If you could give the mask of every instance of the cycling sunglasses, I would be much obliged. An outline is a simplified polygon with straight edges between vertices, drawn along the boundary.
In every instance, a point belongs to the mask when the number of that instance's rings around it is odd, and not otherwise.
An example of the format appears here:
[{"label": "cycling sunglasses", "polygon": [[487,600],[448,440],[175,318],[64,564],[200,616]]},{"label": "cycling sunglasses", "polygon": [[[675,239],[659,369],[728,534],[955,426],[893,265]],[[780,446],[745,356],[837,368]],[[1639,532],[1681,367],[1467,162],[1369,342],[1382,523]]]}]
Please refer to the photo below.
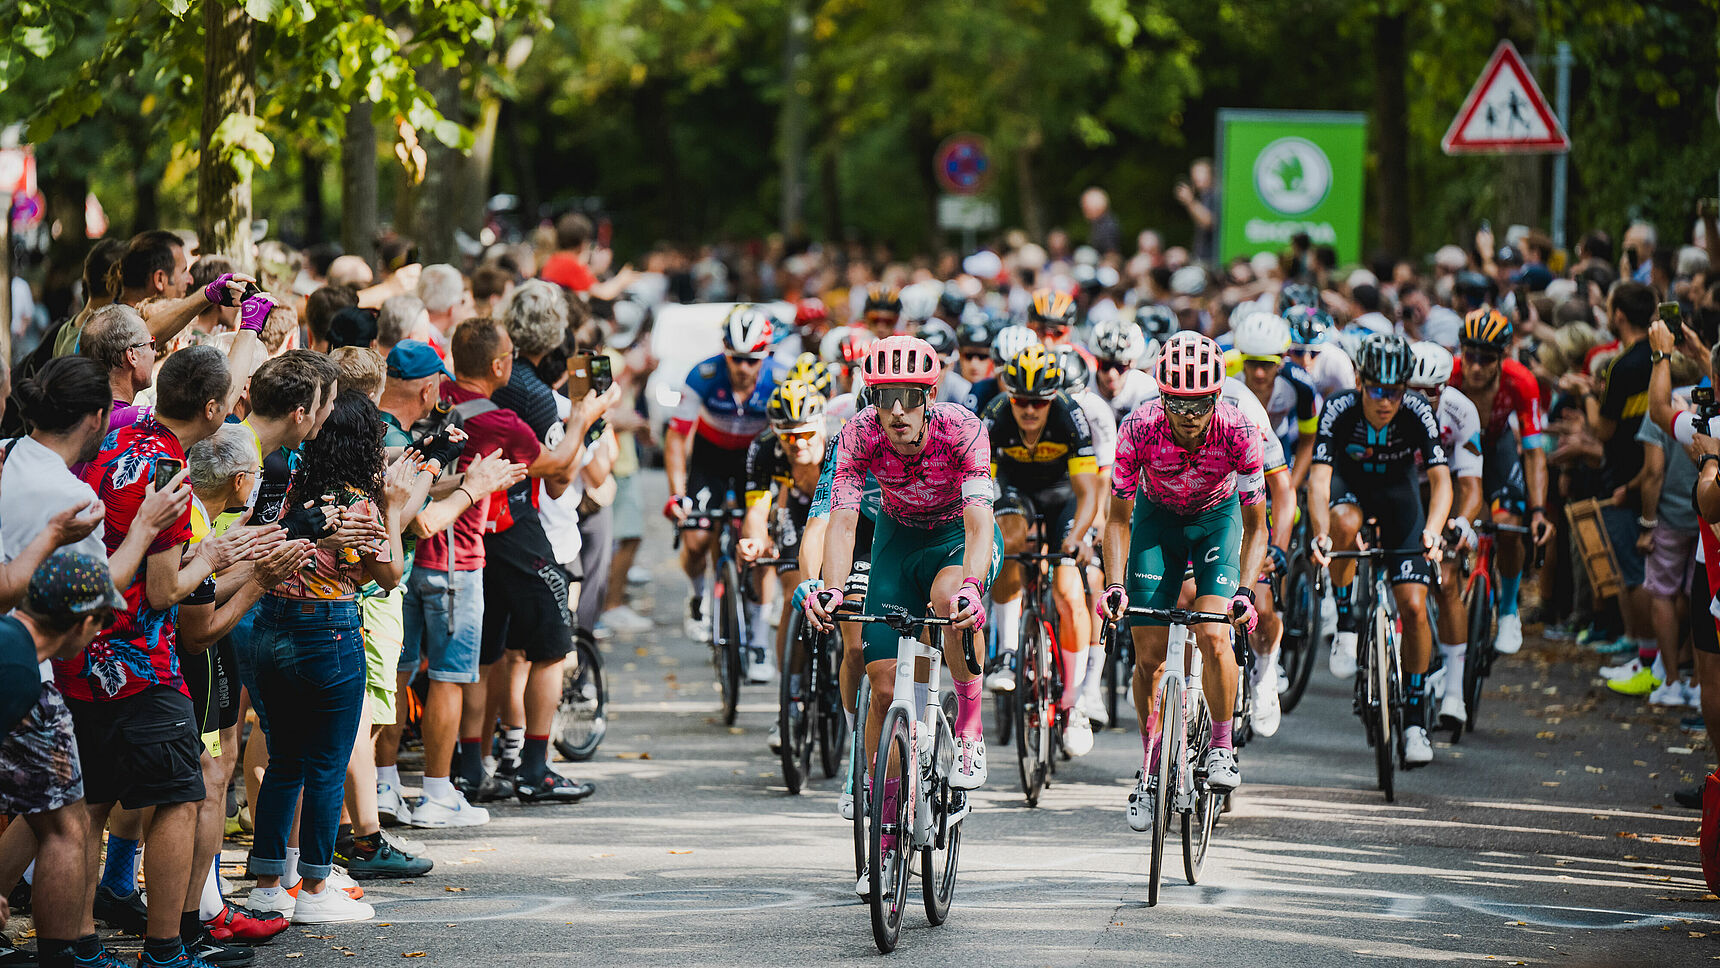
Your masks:
[{"label": "cycling sunglasses", "polygon": [[1130,364],[1116,361],[1104,360],[1098,361],[1098,368],[1103,371],[1112,372],[1117,372],[1126,371],[1131,368]]},{"label": "cycling sunglasses", "polygon": [[815,430],[805,430],[797,431],[779,430],[775,432],[779,438],[785,441],[794,442],[803,442],[810,441],[818,435],[819,431]]},{"label": "cycling sunglasses", "polygon": [[760,366],[764,361],[764,357],[731,353],[726,355],[729,362],[745,366]]},{"label": "cycling sunglasses", "polygon": [[1397,401],[1403,398],[1405,391],[1405,387],[1401,385],[1390,386],[1374,384],[1363,384],[1363,388],[1370,399],[1378,400]]},{"label": "cycling sunglasses", "polygon": [[1011,401],[1014,405],[1019,406],[1025,409],[1036,409],[1049,408],[1051,401],[1049,398],[1035,398],[1012,396]]},{"label": "cycling sunglasses", "polygon": [[1181,416],[1202,416],[1212,412],[1216,405],[1218,398],[1216,394],[1194,397],[1162,396],[1165,411]]},{"label": "cycling sunglasses", "polygon": [[1460,352],[1465,361],[1470,362],[1477,366],[1489,366],[1499,363],[1503,357],[1500,353],[1471,346],[1464,346]]},{"label": "cycling sunglasses", "polygon": [[965,351],[961,353],[961,358],[967,362],[990,360],[990,350]]},{"label": "cycling sunglasses", "polygon": [[929,394],[926,388],[912,385],[889,385],[870,388],[871,398],[878,410],[885,413],[893,411],[899,403],[906,412],[927,406]]}]

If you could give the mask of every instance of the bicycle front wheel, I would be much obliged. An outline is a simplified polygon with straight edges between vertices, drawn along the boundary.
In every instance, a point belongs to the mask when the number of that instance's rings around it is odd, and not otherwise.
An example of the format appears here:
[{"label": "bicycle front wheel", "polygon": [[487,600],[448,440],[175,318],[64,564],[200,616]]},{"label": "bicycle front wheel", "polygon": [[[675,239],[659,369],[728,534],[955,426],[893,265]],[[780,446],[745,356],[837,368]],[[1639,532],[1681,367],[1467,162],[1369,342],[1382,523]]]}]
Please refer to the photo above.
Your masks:
[{"label": "bicycle front wheel", "polygon": [[[899,940],[902,917],[907,901],[912,851],[911,808],[912,790],[908,772],[918,768],[911,751],[908,716],[904,710],[896,707],[886,714],[880,737],[873,773],[875,787],[869,807],[868,864],[871,921],[875,943],[882,953],[893,952]],[[895,795],[890,797],[886,787],[893,773],[896,779]]]},{"label": "bicycle front wheel", "polygon": [[864,745],[871,695],[870,679],[862,678],[857,700],[856,726],[851,735],[851,748],[849,762],[849,788],[853,798],[852,817],[855,874],[857,879],[867,877],[867,857],[870,839],[870,793],[867,770],[871,764]]},{"label": "bicycle front wheel", "polygon": [[564,673],[564,689],[553,720],[554,747],[566,760],[578,762],[590,760],[606,735],[607,688],[601,655],[594,643],[581,635],[575,638],[574,664]]},{"label": "bicycle front wheel", "polygon": [[822,767],[826,778],[835,777],[840,769],[845,748],[848,742],[848,729],[840,683],[840,670],[842,643],[839,636],[833,633],[818,633],[813,645],[811,689],[816,711],[816,729]]},{"label": "bicycle front wheel", "polygon": [[1388,625],[1391,621],[1389,612],[1383,605],[1376,607],[1369,645],[1369,665],[1370,691],[1373,696],[1370,712],[1376,737],[1374,745],[1378,786],[1389,803],[1395,800],[1394,785],[1395,758],[1398,744],[1394,728],[1394,715],[1391,684],[1392,664],[1390,653],[1391,640]]},{"label": "bicycle front wheel", "polygon": [[809,776],[814,742],[811,713],[813,692],[808,649],[802,637],[804,621],[802,614],[797,611],[790,615],[787,633],[787,659],[779,682],[779,714],[780,760],[788,793],[796,796]]},{"label": "bicycle front wheel", "polygon": [[1320,639],[1322,598],[1317,589],[1318,566],[1306,557],[1300,557],[1293,566],[1286,596],[1285,628],[1280,649],[1289,687],[1280,700],[1282,713],[1288,714],[1296,708],[1304,694],[1310,681]]},{"label": "bicycle front wheel", "polygon": [[737,567],[733,561],[725,561],[717,577],[713,594],[714,619],[716,626],[712,644],[714,661],[721,695],[723,725],[732,726],[736,720],[742,667],[741,654],[742,621],[740,616],[741,602]]},{"label": "bicycle front wheel", "polygon": [[937,782],[937,789],[932,798],[936,818],[932,842],[921,851],[921,876],[923,900],[928,920],[934,927],[943,924],[947,919],[953,895],[958,868],[962,821],[949,822],[947,818],[954,812],[965,792],[951,790],[945,777]]},{"label": "bicycle front wheel", "polygon": [[1469,606],[1468,644],[1462,688],[1466,707],[1465,731],[1473,733],[1477,727],[1484,683],[1490,672],[1495,653],[1494,644],[1494,598],[1490,574],[1483,572],[1476,576]]},{"label": "bicycle front wheel", "polygon": [[1155,795],[1148,891],[1148,906],[1156,906],[1160,889],[1171,806],[1175,801],[1175,790],[1180,783],[1186,737],[1186,723],[1183,702],[1183,684],[1180,670],[1167,669],[1162,677],[1159,698],[1160,748],[1156,766],[1158,771]]},{"label": "bicycle front wheel", "polygon": [[1046,702],[1051,686],[1048,670],[1048,644],[1044,637],[1042,624],[1031,609],[1023,614],[1023,630],[1018,652],[1014,713],[1018,767],[1024,795],[1029,807],[1036,806],[1044,786],[1048,755],[1051,711]]}]

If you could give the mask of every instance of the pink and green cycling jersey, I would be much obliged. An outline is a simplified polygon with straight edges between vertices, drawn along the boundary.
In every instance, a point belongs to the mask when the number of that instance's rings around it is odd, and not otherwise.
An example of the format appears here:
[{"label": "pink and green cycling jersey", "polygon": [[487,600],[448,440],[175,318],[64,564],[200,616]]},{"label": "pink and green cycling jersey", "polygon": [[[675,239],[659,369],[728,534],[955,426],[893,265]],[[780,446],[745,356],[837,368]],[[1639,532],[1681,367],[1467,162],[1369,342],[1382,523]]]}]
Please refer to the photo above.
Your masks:
[{"label": "pink and green cycling jersey", "polygon": [[1243,412],[1227,402],[1218,402],[1199,448],[1191,452],[1175,442],[1162,402],[1152,401],[1131,412],[1119,429],[1116,461],[1113,470],[1113,495],[1121,500],[1133,500],[1138,495],[1177,514],[1194,515],[1216,506],[1237,493],[1242,504],[1255,504],[1264,500],[1263,447],[1259,430]]},{"label": "pink and green cycling jersey", "polygon": [[837,461],[832,483],[832,508],[838,510],[860,510],[868,473],[875,477],[880,490],[881,510],[897,523],[924,530],[959,519],[967,505],[990,506],[994,495],[989,466],[990,442],[978,415],[955,403],[935,403],[928,410],[924,445],[919,454],[904,456],[891,447],[876,408],[869,407],[859,412],[844,428],[838,440]]}]

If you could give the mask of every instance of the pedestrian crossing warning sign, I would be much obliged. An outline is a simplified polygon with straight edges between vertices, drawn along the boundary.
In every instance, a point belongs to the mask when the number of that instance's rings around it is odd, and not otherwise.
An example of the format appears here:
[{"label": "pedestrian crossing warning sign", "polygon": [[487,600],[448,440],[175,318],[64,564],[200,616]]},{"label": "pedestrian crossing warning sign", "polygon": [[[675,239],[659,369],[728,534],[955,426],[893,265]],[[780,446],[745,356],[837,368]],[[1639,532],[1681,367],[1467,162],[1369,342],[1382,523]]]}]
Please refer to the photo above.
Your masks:
[{"label": "pedestrian crossing warning sign", "polygon": [[1566,152],[1570,148],[1569,139],[1514,45],[1508,39],[1499,44],[1442,140],[1442,148],[1445,154]]}]

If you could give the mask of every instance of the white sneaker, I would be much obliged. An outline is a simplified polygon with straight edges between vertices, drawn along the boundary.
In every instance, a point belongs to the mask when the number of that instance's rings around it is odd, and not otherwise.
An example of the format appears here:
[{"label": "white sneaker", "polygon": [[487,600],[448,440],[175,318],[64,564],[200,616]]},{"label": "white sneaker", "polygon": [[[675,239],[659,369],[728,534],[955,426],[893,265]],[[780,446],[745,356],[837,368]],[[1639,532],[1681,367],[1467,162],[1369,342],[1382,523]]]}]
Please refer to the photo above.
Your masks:
[{"label": "white sneaker", "polygon": [[437,801],[423,796],[413,811],[412,826],[422,828],[448,828],[478,826],[487,823],[491,817],[485,808],[470,805],[462,794],[456,791],[452,801]]},{"label": "white sneaker", "polygon": [[1014,692],[1016,681],[1013,665],[1014,657],[1014,652],[1000,652],[995,659],[997,664],[995,669],[985,677],[984,684],[985,689],[992,692]]},{"label": "white sneaker", "polygon": [[1133,792],[1129,795],[1126,816],[1129,827],[1138,832],[1145,832],[1152,829],[1155,803],[1156,778],[1149,777],[1145,769],[1137,771],[1137,783]]},{"label": "white sneaker", "polygon": [[1686,684],[1679,680],[1671,680],[1654,689],[1649,695],[1648,700],[1651,705],[1660,706],[1683,706],[1687,704],[1687,691]]},{"label": "white sneaker", "polygon": [[955,772],[951,779],[951,788],[965,790],[979,789],[987,780],[986,754],[986,746],[983,738],[969,739],[957,737]]},{"label": "white sneaker", "polygon": [[1275,685],[1275,692],[1279,695],[1286,694],[1290,688],[1290,681],[1287,673],[1281,663],[1279,655],[1275,653],[1273,664],[1271,672]]},{"label": "white sneaker", "polygon": [[1358,633],[1340,631],[1334,636],[1329,657],[1329,670],[1333,676],[1342,680],[1353,679],[1357,673],[1357,659]]},{"label": "white sneaker", "polygon": [[639,634],[651,631],[655,626],[651,619],[639,614],[628,605],[624,604],[603,612],[600,617],[600,622],[606,627],[619,634]]},{"label": "white sneaker", "polygon": [[1701,692],[1699,684],[1690,680],[1686,680],[1685,685],[1686,705],[1691,708],[1700,710],[1701,706]]},{"label": "white sneaker", "polygon": [[1063,737],[1063,746],[1071,757],[1081,757],[1092,751],[1094,744],[1094,736],[1088,716],[1077,707],[1068,710]]},{"label": "white sneaker", "polygon": [[1467,720],[1466,704],[1461,689],[1447,691],[1440,702],[1438,717],[1441,722],[1449,722],[1455,724],[1466,724]]},{"label": "white sneaker", "polygon": [[334,888],[347,893],[356,899],[363,897],[363,891],[357,881],[351,877],[347,869],[337,864],[332,864],[330,874],[326,881],[326,886]]},{"label": "white sneaker", "polygon": [[1495,642],[1495,648],[1498,653],[1506,655],[1516,654],[1520,651],[1522,644],[1521,616],[1514,613],[1507,615],[1501,615],[1498,619],[1498,629]]},{"label": "white sneaker", "polygon": [[1098,684],[1094,682],[1093,689],[1083,688],[1076,702],[1076,708],[1086,715],[1091,724],[1101,728],[1109,725],[1109,719],[1102,696],[1100,694]]},{"label": "white sneaker", "polygon": [[285,887],[271,889],[253,888],[248,894],[243,907],[265,913],[278,913],[290,920],[295,910],[297,900]]},{"label": "white sneaker", "polygon": [[782,746],[780,723],[773,722],[771,725],[767,734],[767,746],[773,754],[779,754]]},{"label": "white sneaker", "polygon": [[628,570],[626,577],[627,584],[635,586],[641,586],[649,584],[653,577],[651,571],[643,566],[635,565]]},{"label": "white sneaker", "polygon": [[1626,663],[1601,668],[1598,673],[1601,678],[1608,681],[1620,681],[1634,677],[1644,669],[1639,658],[1633,658]]},{"label": "white sneaker", "polygon": [[1418,726],[1410,726],[1405,729],[1404,736],[1405,747],[1404,760],[1407,766],[1418,766],[1430,764],[1433,759],[1433,750],[1425,728]]},{"label": "white sneaker", "polygon": [[1277,684],[1277,677],[1269,670],[1267,675],[1261,677],[1260,681],[1251,686],[1253,707],[1252,722],[1254,731],[1264,737],[1270,737],[1276,734],[1281,724],[1281,708]]},{"label": "white sneaker", "polygon": [[379,781],[377,785],[377,810],[381,823],[385,825],[403,825],[410,824],[412,819],[411,809],[399,790],[391,784]]},{"label": "white sneaker", "polygon": [[705,617],[705,604],[700,596],[689,596],[685,605],[683,627],[684,634],[694,642],[709,643],[711,639],[711,632]]},{"label": "white sneaker", "polygon": [[757,685],[770,683],[774,678],[775,672],[774,657],[769,649],[755,646],[748,649],[748,657],[746,665],[746,674],[749,683]]},{"label": "white sneaker", "polygon": [[1207,752],[1205,764],[1208,786],[1217,793],[1231,793],[1240,786],[1241,780],[1233,749],[1214,747]]},{"label": "white sneaker", "polygon": [[292,923],[309,924],[364,921],[374,918],[375,912],[370,904],[350,898],[345,892],[334,887],[332,877],[320,893],[312,894],[307,891],[301,891],[291,918]]}]

